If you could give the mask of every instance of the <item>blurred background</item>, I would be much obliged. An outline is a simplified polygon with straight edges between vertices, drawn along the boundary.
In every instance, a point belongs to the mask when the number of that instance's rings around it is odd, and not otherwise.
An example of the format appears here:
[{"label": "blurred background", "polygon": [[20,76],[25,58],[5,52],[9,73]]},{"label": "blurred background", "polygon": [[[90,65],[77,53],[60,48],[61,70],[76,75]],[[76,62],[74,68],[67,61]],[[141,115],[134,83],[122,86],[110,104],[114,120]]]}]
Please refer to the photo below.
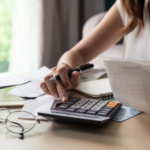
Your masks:
[{"label": "blurred background", "polygon": [[82,30],[85,23],[88,19],[97,14],[107,11],[115,2],[115,0],[0,0],[0,76],[6,76],[12,74],[21,74],[31,72],[36,70],[44,65],[50,68],[56,66],[57,62],[61,55],[75,45],[79,41],[82,39]]}]

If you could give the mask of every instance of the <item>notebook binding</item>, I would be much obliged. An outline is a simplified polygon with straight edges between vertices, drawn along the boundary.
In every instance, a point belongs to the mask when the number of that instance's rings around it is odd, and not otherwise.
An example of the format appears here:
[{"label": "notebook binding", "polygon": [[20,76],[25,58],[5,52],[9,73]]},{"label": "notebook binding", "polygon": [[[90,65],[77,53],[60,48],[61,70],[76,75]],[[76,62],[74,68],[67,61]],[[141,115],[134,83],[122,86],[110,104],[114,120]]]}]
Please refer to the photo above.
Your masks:
[{"label": "notebook binding", "polygon": [[102,100],[110,99],[114,98],[113,93],[111,92],[107,93],[102,93],[98,94],[100,95]]}]

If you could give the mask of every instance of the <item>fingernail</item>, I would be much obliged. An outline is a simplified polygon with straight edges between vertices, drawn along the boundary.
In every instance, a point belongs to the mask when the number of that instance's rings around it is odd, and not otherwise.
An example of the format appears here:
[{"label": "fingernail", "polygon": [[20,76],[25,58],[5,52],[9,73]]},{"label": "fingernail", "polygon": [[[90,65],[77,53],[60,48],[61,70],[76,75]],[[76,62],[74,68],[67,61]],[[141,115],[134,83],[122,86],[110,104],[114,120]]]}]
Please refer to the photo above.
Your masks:
[{"label": "fingernail", "polygon": [[42,88],[44,92],[47,92],[47,89],[45,85],[43,83]]},{"label": "fingernail", "polygon": [[66,100],[66,96],[63,96],[62,98],[62,102],[65,102]]},{"label": "fingernail", "polygon": [[57,93],[55,93],[55,97],[58,98],[59,97]]},{"label": "fingernail", "polygon": [[66,90],[70,90],[70,86],[66,86]]}]

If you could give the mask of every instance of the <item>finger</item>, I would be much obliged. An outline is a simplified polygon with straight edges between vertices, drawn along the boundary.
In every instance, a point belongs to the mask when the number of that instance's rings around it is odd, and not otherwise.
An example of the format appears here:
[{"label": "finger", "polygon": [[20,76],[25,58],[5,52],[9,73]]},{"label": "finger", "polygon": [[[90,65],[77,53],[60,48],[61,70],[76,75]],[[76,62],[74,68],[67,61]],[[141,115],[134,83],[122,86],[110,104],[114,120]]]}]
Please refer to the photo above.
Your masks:
[{"label": "finger", "polygon": [[58,92],[56,88],[55,82],[52,82],[48,80],[54,76],[51,74],[49,75],[47,75],[44,79],[44,81],[47,87],[51,94],[57,98],[59,97]]},{"label": "finger", "polygon": [[48,89],[45,83],[43,81],[40,85],[41,88],[44,92],[45,93],[49,95],[53,95],[52,94]]},{"label": "finger", "polygon": [[61,101],[64,103],[68,101],[68,97],[66,91],[66,90],[62,84],[61,82],[57,82],[56,85],[60,98],[61,96]]},{"label": "finger", "polygon": [[75,88],[79,85],[80,81],[80,74],[76,71],[75,70],[72,74],[71,79],[72,88],[74,89]]},{"label": "finger", "polygon": [[66,90],[70,90],[72,88],[71,85],[70,80],[68,76],[68,70],[69,70],[72,68],[66,64],[61,64],[57,69],[57,73],[60,75],[61,81],[64,86],[66,89]]}]

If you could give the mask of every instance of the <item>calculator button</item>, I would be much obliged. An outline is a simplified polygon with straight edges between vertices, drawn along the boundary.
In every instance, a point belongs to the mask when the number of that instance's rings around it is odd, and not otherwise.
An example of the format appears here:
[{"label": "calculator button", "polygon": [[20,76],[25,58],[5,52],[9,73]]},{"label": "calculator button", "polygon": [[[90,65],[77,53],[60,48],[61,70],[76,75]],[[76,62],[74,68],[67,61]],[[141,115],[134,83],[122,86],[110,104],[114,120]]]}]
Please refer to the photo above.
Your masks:
[{"label": "calculator button", "polygon": [[80,100],[80,98],[71,98],[67,101],[70,102],[74,102],[74,103]]},{"label": "calculator button", "polygon": [[108,104],[108,101],[102,101],[104,105],[105,103],[105,105]]},{"label": "calculator button", "polygon": [[99,102],[94,106],[89,110],[95,111],[98,111],[102,109],[108,102],[109,101],[101,101]]},{"label": "calculator button", "polygon": [[113,107],[106,106],[102,109],[107,109],[111,111],[112,110],[115,108]]},{"label": "calculator button", "polygon": [[68,101],[64,104],[72,105],[75,103],[73,102]]},{"label": "calculator button", "polygon": [[92,111],[90,110],[86,112],[86,114],[95,115],[97,111]]},{"label": "calculator button", "polygon": [[71,108],[76,108],[77,109],[81,107],[78,105],[72,105]]},{"label": "calculator button", "polygon": [[102,113],[109,113],[111,111],[109,110],[105,110],[103,109],[99,112]]},{"label": "calculator button", "polygon": [[99,111],[97,115],[103,115],[104,116],[109,114],[109,113],[115,108],[106,106],[104,107]]},{"label": "calculator button", "polygon": [[80,109],[86,110],[90,109],[86,106],[82,106]]},{"label": "calculator button", "polygon": [[57,108],[63,109],[67,109],[70,105],[66,104],[62,104]]},{"label": "calculator button", "polygon": [[101,116],[107,116],[108,113],[106,112],[100,112],[96,115]]},{"label": "calculator button", "polygon": [[107,106],[112,107],[116,107],[118,104],[118,102],[109,102],[107,105]]},{"label": "calculator button", "polygon": [[71,107],[65,110],[68,112],[75,112],[76,110],[76,108],[71,108]]},{"label": "calculator button", "polygon": [[87,111],[82,109],[77,109],[76,112],[79,113],[85,113]]},{"label": "calculator button", "polygon": [[86,104],[81,107],[81,109],[88,110],[92,107],[94,106],[92,105],[94,105],[99,101],[97,100],[89,100]]},{"label": "calculator button", "polygon": [[83,106],[83,105],[89,101],[89,99],[82,99],[80,100],[71,106],[73,108],[79,108]]}]

